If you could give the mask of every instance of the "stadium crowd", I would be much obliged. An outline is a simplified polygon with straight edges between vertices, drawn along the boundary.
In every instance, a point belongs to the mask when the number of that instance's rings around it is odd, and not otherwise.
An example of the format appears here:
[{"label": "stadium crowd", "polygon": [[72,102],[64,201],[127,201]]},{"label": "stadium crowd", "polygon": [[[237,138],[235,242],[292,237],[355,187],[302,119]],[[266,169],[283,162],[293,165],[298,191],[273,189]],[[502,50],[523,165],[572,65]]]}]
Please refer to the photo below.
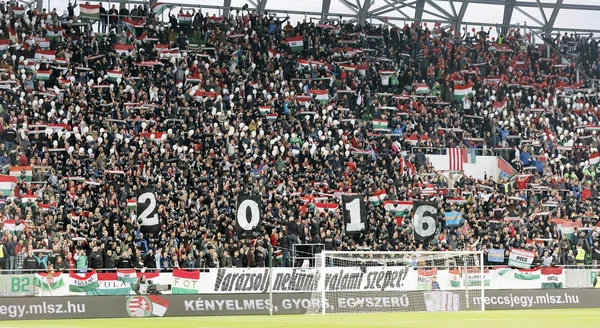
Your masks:
[{"label": "stadium crowd", "polygon": [[[166,24],[147,7],[131,11],[102,8],[98,29],[106,34],[94,32],[70,9],[61,16],[57,11],[27,11],[22,16],[3,4],[1,17],[0,162],[5,174],[18,179],[0,198],[3,227],[0,266],[3,270],[68,269],[243,267],[291,265],[290,251],[296,243],[323,243],[328,250],[478,250],[520,248],[536,251],[538,265],[595,265],[600,256],[597,209],[600,203],[598,165],[598,90],[576,79],[576,65],[564,64],[559,49],[547,57],[547,46],[530,44],[530,36],[515,28],[491,38],[490,29],[465,27],[460,31],[415,22],[402,27],[333,23],[313,24],[235,10],[228,19],[172,7]],[[436,172],[426,156],[427,148],[444,153],[444,148],[480,149],[503,156],[512,166],[505,166],[501,176],[479,181],[460,172]],[[438,202],[442,213],[435,239],[425,244],[413,240],[410,210],[395,210],[394,202],[426,199]],[[254,240],[239,240],[234,232],[236,196],[241,193],[263,196],[263,231]],[[339,202],[341,193],[364,193],[368,199],[368,228],[356,238],[344,234]],[[153,188],[158,196],[161,234],[140,234],[132,202],[138,189]],[[579,51],[594,72],[599,57],[596,42],[582,37],[571,51]],[[462,211],[460,225],[451,226],[444,223],[443,211]]]}]

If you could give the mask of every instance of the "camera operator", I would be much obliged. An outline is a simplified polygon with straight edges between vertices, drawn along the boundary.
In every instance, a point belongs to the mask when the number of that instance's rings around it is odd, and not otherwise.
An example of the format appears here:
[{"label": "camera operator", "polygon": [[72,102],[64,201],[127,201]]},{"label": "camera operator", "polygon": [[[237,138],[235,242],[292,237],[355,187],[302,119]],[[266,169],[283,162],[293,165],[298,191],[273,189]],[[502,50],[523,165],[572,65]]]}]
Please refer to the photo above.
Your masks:
[{"label": "camera operator", "polygon": [[146,280],[146,277],[143,273],[138,280],[135,285],[134,290],[137,295],[144,295],[148,293],[148,284]]}]

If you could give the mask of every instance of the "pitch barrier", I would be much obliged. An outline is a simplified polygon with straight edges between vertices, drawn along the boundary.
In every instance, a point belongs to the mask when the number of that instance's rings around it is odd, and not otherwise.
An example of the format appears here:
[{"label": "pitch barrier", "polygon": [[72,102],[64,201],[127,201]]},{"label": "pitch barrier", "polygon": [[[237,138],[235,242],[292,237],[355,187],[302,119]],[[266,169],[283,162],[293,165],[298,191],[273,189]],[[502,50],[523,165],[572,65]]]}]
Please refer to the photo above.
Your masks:
[{"label": "pitch barrier", "polygon": [[[268,294],[204,294],[202,295],[156,295],[134,296],[98,296],[20,297],[0,298],[0,320],[65,319],[142,317],[156,316],[163,317],[238,315],[268,315],[271,304]],[[477,306],[484,302],[487,310],[532,309],[595,308],[600,308],[600,289],[558,289],[554,290],[487,290],[484,298],[471,296],[471,304]],[[376,312],[400,312],[418,308],[425,308],[424,292],[390,292],[380,293],[364,292],[356,293],[350,297],[331,294],[327,296],[327,308],[334,309],[360,307],[362,312],[366,309]],[[315,300],[311,299],[311,293],[293,293],[288,295],[273,294],[274,314],[304,314]],[[453,291],[464,297],[463,291]]]}]

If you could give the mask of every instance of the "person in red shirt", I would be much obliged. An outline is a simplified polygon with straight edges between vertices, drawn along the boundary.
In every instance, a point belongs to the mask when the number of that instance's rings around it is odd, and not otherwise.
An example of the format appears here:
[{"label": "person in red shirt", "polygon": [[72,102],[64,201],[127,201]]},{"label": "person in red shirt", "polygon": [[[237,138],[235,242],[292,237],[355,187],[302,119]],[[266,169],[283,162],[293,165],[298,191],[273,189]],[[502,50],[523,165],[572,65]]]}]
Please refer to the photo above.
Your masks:
[{"label": "person in red shirt", "polygon": [[531,175],[517,175],[515,180],[517,185],[517,188],[520,190],[527,189],[527,185],[529,182],[531,178]]},{"label": "person in red shirt", "polygon": [[585,184],[584,187],[583,191],[581,193],[581,200],[584,201],[585,201],[592,196],[591,189],[589,184]]}]

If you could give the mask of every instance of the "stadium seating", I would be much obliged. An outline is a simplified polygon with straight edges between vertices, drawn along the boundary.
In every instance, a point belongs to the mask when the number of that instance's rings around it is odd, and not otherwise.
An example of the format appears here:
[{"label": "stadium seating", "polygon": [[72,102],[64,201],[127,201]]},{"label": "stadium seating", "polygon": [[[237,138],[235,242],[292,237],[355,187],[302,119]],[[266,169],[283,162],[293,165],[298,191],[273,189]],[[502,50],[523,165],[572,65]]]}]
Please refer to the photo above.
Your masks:
[{"label": "stadium seating", "polygon": [[[290,256],[293,244],[324,244],[327,250],[477,250],[523,248],[537,251],[537,265],[595,265],[600,256],[597,209],[599,204],[598,91],[589,79],[599,78],[597,41],[581,36],[562,36],[546,44],[531,44],[530,36],[512,28],[506,36],[487,29],[454,31],[435,24],[397,27],[298,23],[242,12],[223,18],[184,10],[163,23],[146,7],[118,17],[105,7],[94,30],[107,33],[89,32],[84,15],[76,18],[71,10],[61,17],[55,12],[8,12],[10,22],[1,26],[0,128],[1,206],[3,229],[1,269],[17,272],[29,269],[44,270],[51,264],[56,270],[132,268],[162,269],[207,267],[293,265]],[[498,176],[479,181],[460,172],[436,172],[425,156],[431,152],[445,154],[448,148],[495,151],[509,163]],[[425,245],[414,241],[409,202],[434,198],[445,211],[462,212],[458,222],[440,224],[435,240]],[[264,208],[260,238],[241,240],[233,232],[237,194],[261,194]],[[344,234],[338,202],[341,193],[364,193],[368,198],[368,228],[357,238]],[[161,233],[147,236],[139,232],[134,209],[137,190],[152,187],[157,195]],[[290,219],[298,231],[288,237]]]}]

